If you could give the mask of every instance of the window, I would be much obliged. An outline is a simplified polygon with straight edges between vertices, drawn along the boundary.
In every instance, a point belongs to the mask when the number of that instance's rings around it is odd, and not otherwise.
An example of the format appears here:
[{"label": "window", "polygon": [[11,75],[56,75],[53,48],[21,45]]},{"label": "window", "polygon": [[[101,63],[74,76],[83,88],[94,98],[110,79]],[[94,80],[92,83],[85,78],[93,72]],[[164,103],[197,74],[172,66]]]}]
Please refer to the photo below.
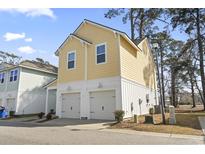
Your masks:
[{"label": "window", "polygon": [[14,73],[14,81],[16,81],[17,80],[18,70],[15,70]]},{"label": "window", "polygon": [[104,43],[102,44],[100,44],[96,46],[96,63],[99,64],[107,62],[106,61],[106,44]]},{"label": "window", "polygon": [[75,68],[76,54],[75,52],[69,52],[68,55],[68,69],[74,69]]},{"label": "window", "polygon": [[4,83],[5,77],[5,73],[1,73],[0,76],[0,83]]},{"label": "window", "polygon": [[18,72],[18,70],[12,70],[10,73],[10,82],[15,81],[17,80]]}]

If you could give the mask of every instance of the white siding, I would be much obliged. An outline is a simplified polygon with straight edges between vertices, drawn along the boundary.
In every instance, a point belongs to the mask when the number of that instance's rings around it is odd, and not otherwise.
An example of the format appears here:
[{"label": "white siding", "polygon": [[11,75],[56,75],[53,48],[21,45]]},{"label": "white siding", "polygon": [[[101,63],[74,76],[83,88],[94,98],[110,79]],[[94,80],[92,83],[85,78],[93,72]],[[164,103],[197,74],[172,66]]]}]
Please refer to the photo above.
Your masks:
[{"label": "white siding", "polygon": [[122,109],[121,98],[120,81],[120,77],[112,77],[110,78],[103,78],[95,80],[85,80],[76,82],[72,82],[65,84],[58,84],[57,91],[57,108],[56,106],[57,114],[60,118],[61,117],[62,105],[62,94],[65,93],[79,92],[81,93],[80,112],[80,116],[83,117],[88,117],[89,120],[90,118],[90,98],[89,93],[92,91],[114,90],[116,91],[116,109]]},{"label": "white siding", "polygon": [[55,78],[55,75],[53,75],[46,73],[28,69],[23,69],[25,68],[21,69],[19,85],[18,94],[18,101],[17,103],[16,114],[30,114],[34,113],[45,112],[46,94],[46,89],[42,87],[51,81]]},{"label": "white siding", "polygon": [[[141,115],[149,113],[149,109],[151,106],[156,104],[155,95],[155,91],[152,90],[152,91],[144,86],[138,84],[132,81],[123,78],[121,79],[122,97],[122,107],[125,112],[125,118],[130,117],[132,117],[134,114]],[[146,95],[149,94],[149,103],[147,103],[146,99]],[[131,111],[131,103],[133,103],[133,111]],[[143,100],[142,101],[141,106],[139,103],[139,99]]]}]

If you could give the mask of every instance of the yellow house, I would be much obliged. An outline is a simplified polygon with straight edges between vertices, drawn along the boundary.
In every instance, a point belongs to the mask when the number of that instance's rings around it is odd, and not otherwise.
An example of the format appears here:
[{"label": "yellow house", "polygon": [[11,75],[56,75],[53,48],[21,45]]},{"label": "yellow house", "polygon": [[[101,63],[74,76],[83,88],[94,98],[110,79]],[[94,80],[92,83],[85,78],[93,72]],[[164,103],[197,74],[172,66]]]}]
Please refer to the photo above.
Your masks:
[{"label": "yellow house", "polygon": [[133,116],[135,114],[139,115],[148,113],[151,106],[157,104],[156,89],[156,70],[148,40],[145,38],[137,44],[131,41],[127,34],[118,30],[99,24],[89,20],[85,19],[73,33],[69,35],[55,53],[59,58],[58,80],[51,85],[57,88],[56,114],[60,117],[67,118],[94,119],[108,119],[113,120],[114,116],[113,112],[116,110],[125,110],[125,118]]}]

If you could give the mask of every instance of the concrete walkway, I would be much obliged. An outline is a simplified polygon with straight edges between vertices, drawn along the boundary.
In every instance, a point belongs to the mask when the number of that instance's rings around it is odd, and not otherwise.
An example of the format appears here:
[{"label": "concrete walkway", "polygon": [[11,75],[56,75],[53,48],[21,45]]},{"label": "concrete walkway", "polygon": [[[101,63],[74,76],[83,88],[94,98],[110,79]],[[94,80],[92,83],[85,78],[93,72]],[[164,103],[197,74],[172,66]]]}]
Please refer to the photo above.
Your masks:
[{"label": "concrete walkway", "polygon": [[199,121],[203,132],[205,136],[205,117],[199,117]]}]

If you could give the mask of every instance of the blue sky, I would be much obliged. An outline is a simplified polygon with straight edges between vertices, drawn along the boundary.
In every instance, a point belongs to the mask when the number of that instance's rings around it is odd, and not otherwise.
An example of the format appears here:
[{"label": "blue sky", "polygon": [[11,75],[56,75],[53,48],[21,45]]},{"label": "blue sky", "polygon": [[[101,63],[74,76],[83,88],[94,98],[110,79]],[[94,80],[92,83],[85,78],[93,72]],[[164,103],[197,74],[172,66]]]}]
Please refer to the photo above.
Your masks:
[{"label": "blue sky", "polygon": [[[0,9],[0,50],[5,51],[12,52],[23,57],[23,59],[34,59],[38,57],[48,60],[52,64],[58,65],[58,59],[53,55],[56,50],[70,33],[72,33],[85,18],[120,30],[125,32],[130,36],[130,29],[129,24],[123,24],[120,16],[111,20],[104,17],[104,13],[106,13],[108,9],[32,9]],[[177,31],[173,33],[174,37],[178,39],[184,39],[184,37]]]}]

